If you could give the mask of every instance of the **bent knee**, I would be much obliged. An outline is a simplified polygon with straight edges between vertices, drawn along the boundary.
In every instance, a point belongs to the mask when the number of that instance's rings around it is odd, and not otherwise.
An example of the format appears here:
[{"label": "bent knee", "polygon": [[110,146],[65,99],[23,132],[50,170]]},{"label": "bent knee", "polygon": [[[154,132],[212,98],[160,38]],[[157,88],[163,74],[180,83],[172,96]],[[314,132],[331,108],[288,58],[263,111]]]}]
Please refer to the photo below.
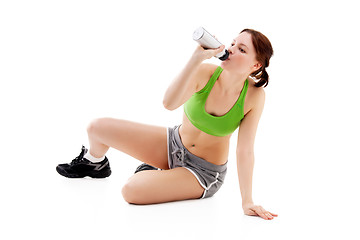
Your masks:
[{"label": "bent knee", "polygon": [[95,118],[97,119],[93,119],[88,125],[87,128],[87,132],[90,134],[95,134],[99,132],[105,128],[107,126],[109,126],[109,121],[111,121],[111,118]]},{"label": "bent knee", "polygon": [[122,194],[125,201],[131,204],[139,204],[140,200],[139,202],[140,193],[139,189],[130,182],[129,182],[125,184],[122,189]]}]

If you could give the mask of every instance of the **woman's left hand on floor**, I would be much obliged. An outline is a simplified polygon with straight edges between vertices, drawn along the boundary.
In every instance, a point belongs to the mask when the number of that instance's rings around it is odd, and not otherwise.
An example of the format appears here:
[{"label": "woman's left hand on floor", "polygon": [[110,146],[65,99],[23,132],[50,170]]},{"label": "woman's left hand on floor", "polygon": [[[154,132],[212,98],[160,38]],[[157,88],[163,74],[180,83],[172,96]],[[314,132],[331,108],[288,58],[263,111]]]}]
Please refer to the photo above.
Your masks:
[{"label": "woman's left hand on floor", "polygon": [[249,203],[244,205],[243,204],[243,209],[245,214],[251,216],[259,216],[266,220],[271,220],[274,218],[272,217],[276,217],[279,215],[270,212],[264,209],[262,206],[253,204],[254,203]]}]

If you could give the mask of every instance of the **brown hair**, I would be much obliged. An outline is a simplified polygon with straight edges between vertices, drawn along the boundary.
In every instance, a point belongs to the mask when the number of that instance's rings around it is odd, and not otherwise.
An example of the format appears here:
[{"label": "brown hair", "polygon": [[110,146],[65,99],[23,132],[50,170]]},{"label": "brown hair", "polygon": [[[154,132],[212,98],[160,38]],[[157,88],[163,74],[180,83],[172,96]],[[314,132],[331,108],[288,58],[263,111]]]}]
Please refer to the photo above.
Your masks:
[{"label": "brown hair", "polygon": [[272,45],[267,37],[261,33],[255,30],[251,29],[245,29],[240,32],[240,33],[245,32],[249,32],[252,36],[252,42],[254,46],[256,53],[256,60],[259,61],[262,65],[262,67],[255,71],[251,74],[249,75],[259,81],[255,83],[256,88],[257,87],[261,87],[265,84],[264,88],[268,85],[269,77],[268,73],[267,73],[265,68],[269,66],[269,61],[273,53]]}]

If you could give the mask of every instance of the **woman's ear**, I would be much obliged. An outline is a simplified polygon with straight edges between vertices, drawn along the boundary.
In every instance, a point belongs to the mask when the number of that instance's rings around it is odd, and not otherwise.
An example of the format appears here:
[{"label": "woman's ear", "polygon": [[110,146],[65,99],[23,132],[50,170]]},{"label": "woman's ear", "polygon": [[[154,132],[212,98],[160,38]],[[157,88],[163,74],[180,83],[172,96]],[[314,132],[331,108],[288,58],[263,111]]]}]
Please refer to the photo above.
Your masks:
[{"label": "woman's ear", "polygon": [[262,64],[261,63],[257,63],[253,66],[256,72],[258,70],[262,67]]}]

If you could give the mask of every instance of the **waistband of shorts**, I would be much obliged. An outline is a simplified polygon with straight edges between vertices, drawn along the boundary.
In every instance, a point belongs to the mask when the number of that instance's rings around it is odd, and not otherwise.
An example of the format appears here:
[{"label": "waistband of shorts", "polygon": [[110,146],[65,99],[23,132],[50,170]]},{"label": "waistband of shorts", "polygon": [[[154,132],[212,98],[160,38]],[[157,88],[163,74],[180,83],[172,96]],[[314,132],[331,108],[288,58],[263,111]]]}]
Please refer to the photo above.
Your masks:
[{"label": "waistband of shorts", "polygon": [[174,136],[176,140],[177,143],[184,149],[185,149],[186,153],[189,157],[191,157],[192,162],[193,162],[199,165],[203,166],[208,169],[214,171],[218,172],[222,172],[226,170],[227,168],[227,161],[225,164],[221,165],[217,165],[209,162],[195,155],[188,151],[188,150],[183,144],[180,137],[179,133],[179,129],[181,125],[180,123],[180,125],[176,125],[174,128]]}]

